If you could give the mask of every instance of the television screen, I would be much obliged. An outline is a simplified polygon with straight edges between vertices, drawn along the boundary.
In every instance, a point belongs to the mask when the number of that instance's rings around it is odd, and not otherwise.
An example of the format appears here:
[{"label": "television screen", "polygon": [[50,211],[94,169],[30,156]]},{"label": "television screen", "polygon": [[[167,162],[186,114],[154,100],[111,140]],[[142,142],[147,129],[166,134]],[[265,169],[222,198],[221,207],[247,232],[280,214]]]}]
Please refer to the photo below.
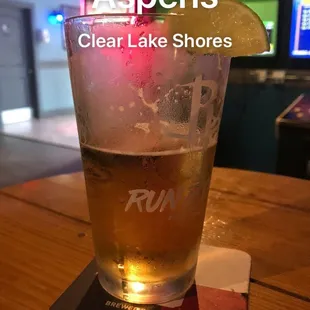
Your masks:
[{"label": "television screen", "polygon": [[242,0],[242,2],[253,10],[260,17],[264,24],[266,28],[270,44],[270,51],[256,56],[273,56],[276,54],[277,34],[278,22],[278,18],[279,0]]},{"label": "television screen", "polygon": [[290,47],[290,56],[294,58],[310,58],[310,0],[293,0],[292,13],[291,24]]}]

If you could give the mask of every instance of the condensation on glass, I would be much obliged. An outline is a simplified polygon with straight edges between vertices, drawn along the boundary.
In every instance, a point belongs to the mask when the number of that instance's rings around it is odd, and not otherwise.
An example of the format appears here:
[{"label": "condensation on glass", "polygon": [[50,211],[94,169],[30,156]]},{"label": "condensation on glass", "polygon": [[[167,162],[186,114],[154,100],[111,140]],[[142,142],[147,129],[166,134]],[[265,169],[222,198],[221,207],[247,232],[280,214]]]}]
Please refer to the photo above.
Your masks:
[{"label": "condensation on glass", "polygon": [[[191,54],[184,49],[176,49],[170,44],[163,48],[130,48],[126,38],[129,33],[135,42],[142,36],[170,36],[169,19],[182,17],[167,15],[163,16],[155,15],[137,16],[120,14],[82,17],[68,20],[66,24],[67,45],[75,107],[84,168],[90,214],[100,283],[111,294],[121,299],[138,304],[162,303],[182,296],[193,283],[205,212],[210,180],[229,69],[230,59],[213,55],[206,56]],[[78,43],[79,36],[84,33],[98,37],[123,37],[122,46],[114,48],[81,48]]]}]

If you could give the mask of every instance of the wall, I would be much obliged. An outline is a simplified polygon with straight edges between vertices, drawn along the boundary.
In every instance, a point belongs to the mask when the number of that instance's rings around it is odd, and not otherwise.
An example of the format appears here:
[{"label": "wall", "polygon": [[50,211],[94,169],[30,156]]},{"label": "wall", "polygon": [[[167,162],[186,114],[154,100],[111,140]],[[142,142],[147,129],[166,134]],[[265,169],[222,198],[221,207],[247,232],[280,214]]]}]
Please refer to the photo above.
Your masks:
[{"label": "wall", "polygon": [[[38,67],[37,76],[40,111],[42,115],[52,113],[58,109],[73,109],[73,102],[70,83],[66,52],[62,46],[61,25],[50,25],[48,21],[48,15],[51,11],[59,9],[61,5],[65,4],[68,5],[79,6],[79,0],[17,0],[17,2],[31,3],[34,7],[34,21],[33,30],[46,28],[50,31],[51,39],[49,44],[35,44],[36,59]],[[6,1],[14,3],[15,0],[8,0]]]},{"label": "wall", "polygon": [[238,84],[230,83],[227,89],[218,143],[215,164],[219,166],[229,167],[271,173],[276,173],[277,154],[276,119],[299,95],[309,91],[306,88],[281,85],[263,84]]}]

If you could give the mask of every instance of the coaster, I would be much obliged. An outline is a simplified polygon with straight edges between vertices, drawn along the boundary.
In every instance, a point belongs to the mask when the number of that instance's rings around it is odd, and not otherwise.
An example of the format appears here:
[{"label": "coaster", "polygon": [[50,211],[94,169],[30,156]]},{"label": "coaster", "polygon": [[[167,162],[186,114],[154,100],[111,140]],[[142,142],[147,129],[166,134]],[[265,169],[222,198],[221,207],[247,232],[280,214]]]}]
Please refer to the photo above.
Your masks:
[{"label": "coaster", "polygon": [[182,310],[244,310],[248,309],[248,295],[251,264],[251,257],[246,253],[241,251],[223,248],[213,247],[202,245],[200,249],[195,280],[195,284],[189,289],[184,298],[175,301],[160,305],[139,305],[127,303],[116,298],[107,293],[101,286],[97,277],[96,268],[96,264],[94,260],[85,268],[80,275],[55,303],[49,310],[106,310],[118,309],[137,310],[169,310],[173,309]]}]

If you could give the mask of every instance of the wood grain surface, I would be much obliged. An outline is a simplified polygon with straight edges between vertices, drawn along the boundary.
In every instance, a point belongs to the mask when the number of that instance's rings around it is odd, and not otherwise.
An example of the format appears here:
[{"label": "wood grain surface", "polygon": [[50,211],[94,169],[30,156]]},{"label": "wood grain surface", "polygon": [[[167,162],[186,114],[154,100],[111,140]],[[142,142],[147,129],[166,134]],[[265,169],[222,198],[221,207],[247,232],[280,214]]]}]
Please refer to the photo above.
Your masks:
[{"label": "wood grain surface", "polygon": [[88,263],[93,254],[90,230],[90,226],[75,221],[20,201],[0,195],[0,247],[1,251],[0,260],[0,310],[36,309],[40,310],[47,309],[71,283]]},{"label": "wood grain surface", "polygon": [[310,214],[310,181],[300,179],[262,173],[242,170],[221,168],[215,168],[214,170],[211,187],[212,190],[222,192],[235,194],[242,197],[250,197],[258,201],[269,202],[285,207],[302,210]]},{"label": "wood grain surface", "polygon": [[[310,182],[256,173],[241,171],[225,169],[214,169],[203,235],[203,242],[212,245],[230,247],[246,251],[252,256],[253,262],[250,310],[310,309],[310,252],[309,248],[310,232],[310,204]],[[29,182],[0,190],[0,249],[6,255],[0,255],[0,309],[47,309],[84,268],[93,255],[90,226],[86,201],[83,173],[78,173]],[[274,187],[276,194],[271,194]]]},{"label": "wood grain surface", "polygon": [[300,299],[294,298],[290,295],[279,292],[275,290],[272,290],[256,284],[251,284],[250,289],[249,310],[304,310],[310,310],[310,303]]}]

